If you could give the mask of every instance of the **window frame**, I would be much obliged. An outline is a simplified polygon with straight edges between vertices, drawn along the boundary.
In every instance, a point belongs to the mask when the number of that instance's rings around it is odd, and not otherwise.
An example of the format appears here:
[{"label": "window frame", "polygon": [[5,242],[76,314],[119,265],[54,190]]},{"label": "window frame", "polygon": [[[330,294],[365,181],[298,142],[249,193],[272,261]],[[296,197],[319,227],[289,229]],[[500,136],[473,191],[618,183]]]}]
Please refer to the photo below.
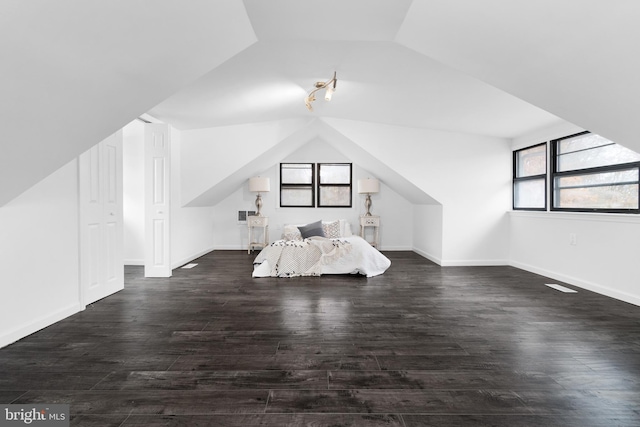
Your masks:
[{"label": "window frame", "polygon": [[[305,162],[280,162],[279,175],[280,180],[279,184],[279,206],[282,208],[316,208],[316,203],[315,185],[316,181],[316,167],[315,163]],[[311,184],[291,183],[283,183],[283,164],[301,165],[307,165],[311,166]],[[311,205],[283,205],[282,196],[283,189],[290,188],[306,188],[310,187],[311,193]]]},{"label": "window frame", "polygon": [[[637,214],[640,213],[640,161],[623,163],[612,165],[585,168],[566,171],[558,171],[558,146],[561,141],[578,136],[592,133],[588,131],[585,131],[551,140],[551,153],[550,190],[551,194],[550,211],[569,212],[613,213]],[[571,208],[555,207],[556,203],[556,178],[587,175],[610,172],[618,172],[636,168],[638,171],[638,208]],[[585,189],[592,186],[584,186]]]},{"label": "window frame", "polygon": [[[353,168],[352,163],[336,162],[329,163],[316,163],[317,171],[317,196],[316,206],[319,208],[353,208]],[[330,184],[322,184],[321,173],[321,165],[338,166],[349,166],[349,184],[338,184],[334,183]],[[349,188],[349,205],[330,205],[322,204],[321,197],[321,191],[320,191],[322,187],[342,187]]]},{"label": "window frame", "polygon": [[[513,168],[512,185],[512,210],[531,211],[547,211],[548,205],[548,182],[549,160],[549,152],[546,141],[541,143],[519,149],[513,151],[512,164]],[[529,207],[515,207],[516,197],[516,183],[529,181],[544,179],[544,207],[539,208]],[[541,146],[545,146],[545,171],[541,174],[522,177],[517,177],[518,170],[517,163],[518,153],[535,148]]]},{"label": "window frame", "polygon": [[[321,163],[307,162],[281,162],[279,165],[279,176],[280,180],[279,185],[279,204],[280,208],[353,208],[353,164],[344,162],[325,162]],[[320,174],[321,172],[321,165],[349,165],[349,184],[321,184]],[[349,187],[349,205],[327,205],[321,203],[320,192],[321,187]],[[283,165],[303,165],[311,167],[311,184],[289,183],[283,182]],[[311,192],[312,201],[310,205],[283,205],[282,198],[283,189],[291,189],[296,188],[310,188]]]}]

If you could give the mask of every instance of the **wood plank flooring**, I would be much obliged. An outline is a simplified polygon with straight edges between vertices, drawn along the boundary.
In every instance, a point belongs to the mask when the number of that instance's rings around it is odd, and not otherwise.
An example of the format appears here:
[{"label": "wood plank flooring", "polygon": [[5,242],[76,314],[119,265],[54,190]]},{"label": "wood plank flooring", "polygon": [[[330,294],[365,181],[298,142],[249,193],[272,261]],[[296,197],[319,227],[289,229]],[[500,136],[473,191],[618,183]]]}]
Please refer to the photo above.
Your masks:
[{"label": "wood plank flooring", "polygon": [[576,294],[561,293],[543,285],[551,280],[510,267],[440,267],[411,252],[389,252],[393,264],[385,275],[372,278],[348,275],[285,279],[251,279],[252,256],[243,251],[216,251],[197,260],[196,268],[175,270],[172,279],[143,279],[141,267],[126,268],[126,290],[89,306],[86,310],[0,350],[0,403],[70,403],[73,426],[396,426],[400,427],[449,426],[640,426],[640,308],[580,289]]}]

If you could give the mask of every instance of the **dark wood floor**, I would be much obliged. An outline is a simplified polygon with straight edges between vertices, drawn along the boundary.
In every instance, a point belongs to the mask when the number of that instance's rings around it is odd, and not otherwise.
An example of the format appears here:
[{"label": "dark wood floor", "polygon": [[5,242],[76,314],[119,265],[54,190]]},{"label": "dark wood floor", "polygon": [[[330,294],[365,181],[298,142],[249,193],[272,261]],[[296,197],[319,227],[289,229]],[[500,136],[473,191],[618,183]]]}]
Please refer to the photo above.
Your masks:
[{"label": "dark wood floor", "polygon": [[318,278],[254,279],[250,277],[252,257],[241,251],[216,251],[198,260],[197,268],[176,270],[171,279],[144,279],[139,268],[127,268],[126,289],[89,307],[84,311],[0,350],[0,403],[70,403],[74,426],[405,426],[640,426],[640,308],[582,290],[575,294],[560,293],[543,285],[551,280],[510,267],[442,268],[410,252],[388,252],[393,264],[385,275],[369,279],[359,276],[326,276]]}]

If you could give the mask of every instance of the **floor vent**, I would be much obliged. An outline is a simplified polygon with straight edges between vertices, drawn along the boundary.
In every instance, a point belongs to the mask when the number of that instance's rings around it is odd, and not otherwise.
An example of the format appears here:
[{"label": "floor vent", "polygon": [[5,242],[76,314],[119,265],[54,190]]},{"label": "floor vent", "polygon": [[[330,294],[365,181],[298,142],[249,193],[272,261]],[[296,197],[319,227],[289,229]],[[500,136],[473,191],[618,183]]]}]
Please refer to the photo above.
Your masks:
[{"label": "floor vent", "polygon": [[186,269],[190,269],[198,265],[197,263],[191,263],[187,264],[180,268]]},{"label": "floor vent", "polygon": [[577,293],[577,291],[557,284],[544,284],[547,286],[559,291],[566,293]]}]

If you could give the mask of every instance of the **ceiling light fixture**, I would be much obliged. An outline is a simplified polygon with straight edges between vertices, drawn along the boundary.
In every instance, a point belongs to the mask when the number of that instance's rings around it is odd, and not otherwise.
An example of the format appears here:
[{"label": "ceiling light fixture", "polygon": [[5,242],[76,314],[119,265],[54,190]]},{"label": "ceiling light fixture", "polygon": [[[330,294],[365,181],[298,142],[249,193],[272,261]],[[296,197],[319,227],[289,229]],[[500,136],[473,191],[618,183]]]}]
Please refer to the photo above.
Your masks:
[{"label": "ceiling light fixture", "polygon": [[325,82],[315,82],[315,89],[311,91],[305,99],[305,105],[309,111],[313,111],[311,103],[316,100],[315,93],[322,89],[326,88],[325,97],[325,101],[330,101],[335,90],[337,81],[336,72],[334,72],[333,78]]}]

